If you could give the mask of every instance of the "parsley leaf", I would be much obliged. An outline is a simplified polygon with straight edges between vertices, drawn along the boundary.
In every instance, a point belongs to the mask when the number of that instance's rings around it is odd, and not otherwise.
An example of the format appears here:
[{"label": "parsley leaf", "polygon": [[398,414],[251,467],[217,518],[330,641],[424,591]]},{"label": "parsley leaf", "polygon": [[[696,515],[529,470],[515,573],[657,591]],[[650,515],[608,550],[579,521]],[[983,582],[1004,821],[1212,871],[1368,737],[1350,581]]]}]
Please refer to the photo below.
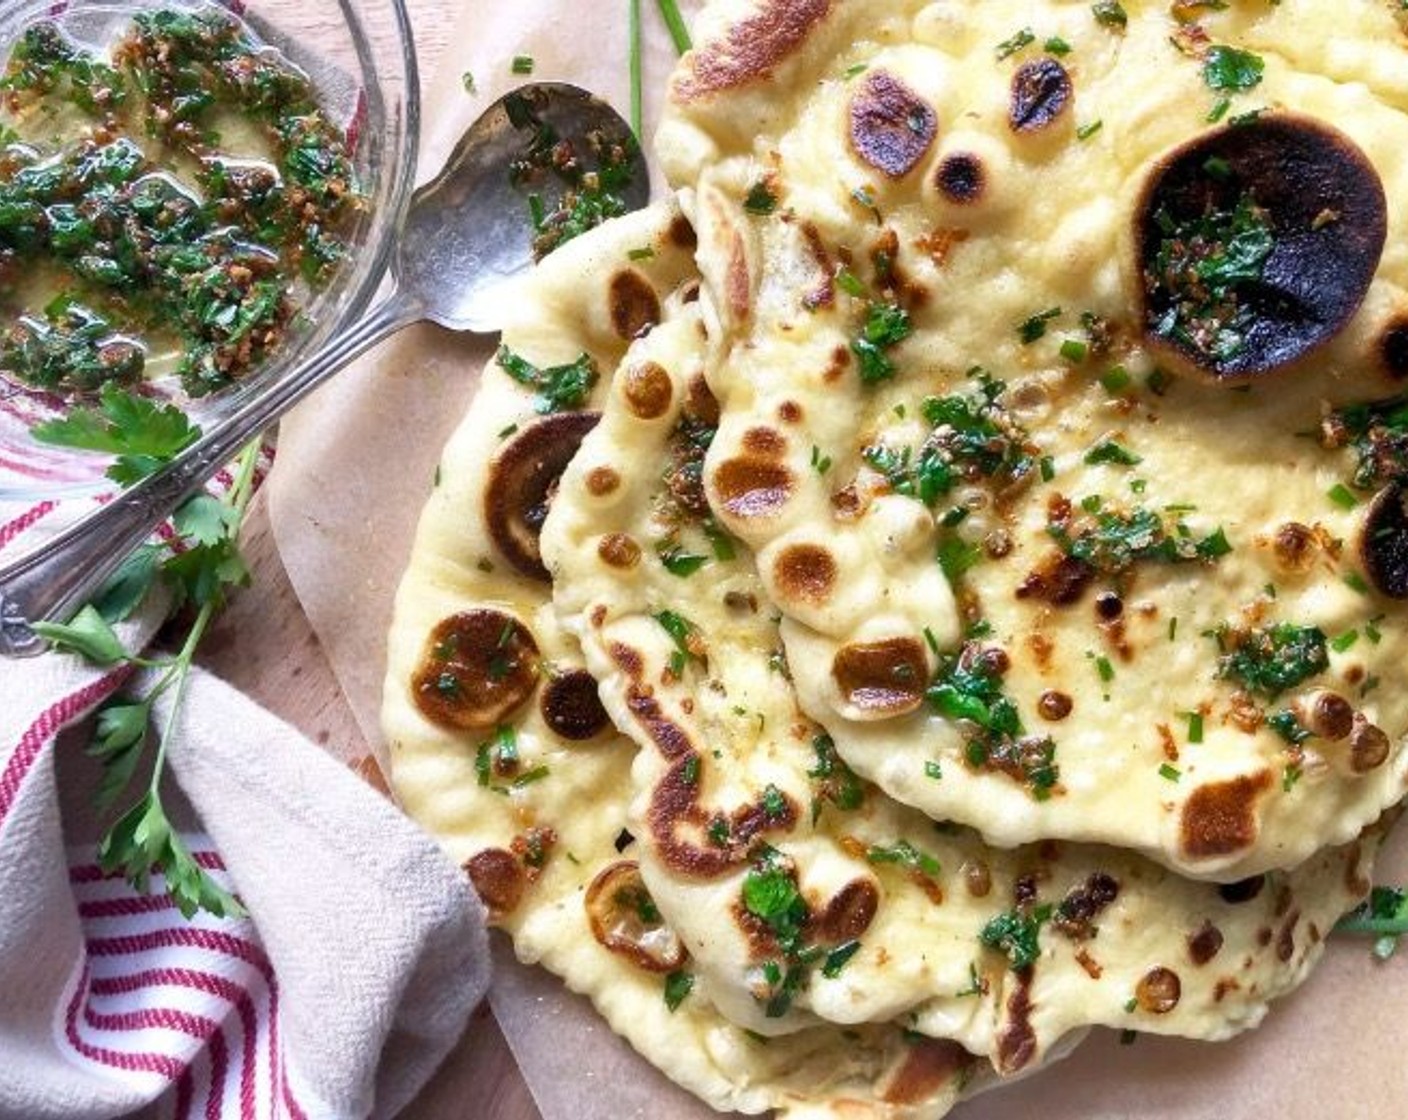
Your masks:
[{"label": "parsley leaf", "polygon": [[1237,680],[1251,691],[1272,699],[1289,689],[1326,670],[1329,666],[1326,635],[1317,627],[1281,622],[1268,627],[1234,634],[1224,625],[1213,634],[1224,653],[1219,663],[1218,677]]},{"label": "parsley leaf", "polygon": [[196,441],[202,433],[179,408],[136,396],[112,383],[106,383],[100,391],[97,408],[81,407],[73,409],[64,417],[39,424],[32,429],[33,437],[40,443],[118,456],[107,476],[124,485],[129,485],[149,475]]},{"label": "parsley leaf", "polygon": [[861,381],[867,385],[893,378],[897,368],[886,352],[901,343],[912,334],[913,327],[908,313],[896,303],[870,303],[866,320],[858,337],[852,340],[851,348],[859,360]]},{"label": "parsley leaf", "polygon": [[1205,83],[1213,90],[1238,92],[1252,89],[1261,82],[1265,65],[1262,58],[1252,53],[1223,45],[1215,45],[1207,51],[1202,72]]}]

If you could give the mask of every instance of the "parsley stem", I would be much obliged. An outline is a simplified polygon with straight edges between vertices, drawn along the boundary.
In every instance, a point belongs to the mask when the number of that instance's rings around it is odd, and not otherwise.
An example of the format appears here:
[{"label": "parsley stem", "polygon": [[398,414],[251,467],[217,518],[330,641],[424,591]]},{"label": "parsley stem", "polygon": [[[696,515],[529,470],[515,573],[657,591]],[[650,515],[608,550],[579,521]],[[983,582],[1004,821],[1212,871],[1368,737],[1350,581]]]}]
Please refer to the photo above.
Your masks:
[{"label": "parsley stem", "polygon": [[643,76],[641,10],[641,0],[629,0],[629,32],[630,106],[632,131],[639,142],[643,136]]},{"label": "parsley stem", "polygon": [[692,41],[681,14],[675,0],[658,0],[658,6],[678,53],[682,55],[692,47]]},{"label": "parsley stem", "polygon": [[1342,918],[1336,927],[1337,932],[1356,934],[1383,935],[1408,935],[1408,916],[1392,918],[1352,917]]},{"label": "parsley stem", "polygon": [[[218,608],[218,600],[212,598],[202,605],[179,651],[170,663],[167,674],[148,695],[150,700],[174,684],[174,694],[158,744],[152,772],[150,789],[155,797],[162,776],[167,748],[173,734],[195,652]],[[232,533],[237,534],[254,491],[254,477],[263,435],[247,444],[239,455],[234,482],[225,500],[235,514]]]}]

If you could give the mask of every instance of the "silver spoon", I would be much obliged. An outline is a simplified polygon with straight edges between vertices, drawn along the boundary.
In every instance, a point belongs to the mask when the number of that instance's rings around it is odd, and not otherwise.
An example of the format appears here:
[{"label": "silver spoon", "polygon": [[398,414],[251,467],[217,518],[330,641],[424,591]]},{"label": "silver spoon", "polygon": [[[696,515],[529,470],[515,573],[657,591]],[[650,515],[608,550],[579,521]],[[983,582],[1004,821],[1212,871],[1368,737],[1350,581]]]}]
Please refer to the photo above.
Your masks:
[{"label": "silver spoon", "polygon": [[[493,331],[493,293],[503,282],[532,264],[533,238],[525,189],[515,184],[510,168],[523,155],[533,124],[524,125],[524,109],[581,153],[590,152],[590,134],[629,137],[629,127],[609,105],[578,87],[560,83],[536,83],[519,88],[493,104],[468,130],[435,180],[414,193],[391,266],[392,286],[385,298],[327,346],[230,413],[165,468],[119,494],[97,512],[58,535],[42,549],[0,568],[0,656],[30,656],[46,648],[29,624],[43,619],[65,619],[91,598],[124,558],[254,437],[356,357],[409,324],[427,320],[454,331]],[[616,194],[630,211],[648,203],[649,179],[638,145],[629,144],[629,180]],[[532,187],[550,212],[565,186],[551,178]]]}]

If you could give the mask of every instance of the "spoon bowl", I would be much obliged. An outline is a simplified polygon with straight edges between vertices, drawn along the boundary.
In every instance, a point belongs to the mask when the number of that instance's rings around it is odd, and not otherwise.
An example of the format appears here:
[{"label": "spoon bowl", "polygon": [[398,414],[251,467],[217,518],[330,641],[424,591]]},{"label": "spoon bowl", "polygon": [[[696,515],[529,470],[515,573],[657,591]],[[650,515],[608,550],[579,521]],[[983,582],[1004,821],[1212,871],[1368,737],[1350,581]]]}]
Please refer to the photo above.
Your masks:
[{"label": "spoon bowl", "polygon": [[649,202],[649,178],[644,159],[625,122],[607,103],[579,87],[563,83],[539,83],[510,92],[482,114],[457,145],[440,174],[414,195],[393,268],[400,292],[419,301],[419,316],[452,330],[486,333],[496,329],[493,294],[506,280],[530,267],[534,260],[534,199],[545,216],[560,211],[580,187],[547,167],[516,171],[529,150],[541,151],[544,163],[571,154],[577,161],[605,145],[625,156],[622,188],[611,193],[623,212],[641,208]]},{"label": "spoon bowl", "polygon": [[[453,330],[487,332],[495,329],[494,292],[534,262],[535,239],[561,216],[578,232],[603,213],[625,213],[648,203],[649,183],[643,158],[626,122],[608,105],[581,88],[561,83],[533,83],[512,91],[489,107],[468,130],[437,177],[412,195],[391,267],[392,283],[384,298],[348,330],[311,357],[249,395],[175,459],[29,554],[0,567],[0,656],[32,656],[47,648],[30,625],[39,620],[65,620],[93,596],[117,566],[247,443],[351,361],[405,326],[426,319]],[[612,186],[606,199],[592,177],[591,156],[610,152]]]}]

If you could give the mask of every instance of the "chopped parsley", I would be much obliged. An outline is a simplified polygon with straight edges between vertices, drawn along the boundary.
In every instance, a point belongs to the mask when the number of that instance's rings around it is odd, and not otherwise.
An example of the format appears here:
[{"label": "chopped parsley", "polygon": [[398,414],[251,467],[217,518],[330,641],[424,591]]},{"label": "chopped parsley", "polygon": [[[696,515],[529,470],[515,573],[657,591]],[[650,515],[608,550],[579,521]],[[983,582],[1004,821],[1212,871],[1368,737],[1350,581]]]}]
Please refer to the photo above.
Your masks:
[{"label": "chopped parsley", "polygon": [[825,804],[828,803],[843,811],[852,811],[860,808],[864,799],[864,786],[861,780],[839,756],[834,741],[829,735],[819,734],[812,739],[812,748],[816,756],[816,765],[806,773],[815,785],[811,808],[813,824],[818,820]]},{"label": "chopped parsley", "polygon": [[1020,324],[1017,329],[1017,333],[1020,340],[1024,345],[1029,345],[1043,338],[1047,331],[1048,324],[1060,316],[1063,312],[1062,307],[1052,307],[1034,314]]},{"label": "chopped parsley", "polygon": [[971,372],[978,386],[975,392],[924,399],[921,413],[933,430],[916,455],[912,449],[872,445],[863,449],[862,459],[885,478],[894,493],[913,498],[931,507],[960,483],[992,479],[1004,487],[1026,478],[1037,464],[1025,431],[1014,422],[1000,401],[1006,385],[978,369]]},{"label": "chopped parsley", "polygon": [[1225,625],[1212,632],[1222,652],[1218,668],[1218,677],[1237,681],[1251,692],[1272,699],[1329,668],[1326,635],[1317,627],[1281,622],[1268,627],[1244,632],[1235,632]]},{"label": "chopped parsley", "polygon": [[676,647],[671,656],[669,664],[670,671],[677,677],[681,676],[688,661],[692,659],[702,664],[706,663],[704,643],[696,626],[686,618],[673,611],[665,610],[654,615],[655,619],[671,638]]},{"label": "chopped parsley", "polygon": [[1084,457],[1084,462],[1089,465],[1110,464],[1128,466],[1137,465],[1143,461],[1141,457],[1135,454],[1113,439],[1107,437],[1096,444],[1087,451]]},{"label": "chopped parsley", "polygon": [[1001,690],[1001,673],[990,656],[975,643],[967,643],[959,653],[942,659],[934,680],[927,691],[927,700],[941,715],[958,722],[966,740],[965,761],[973,768],[999,770],[1025,785],[1036,800],[1046,800],[1059,779],[1055,743],[1048,737],[1025,736],[1025,729],[1015,703]]},{"label": "chopped parsley", "polygon": [[1230,359],[1242,351],[1255,316],[1245,294],[1260,281],[1276,241],[1269,220],[1250,192],[1244,192],[1231,210],[1212,209],[1200,216],[1179,222],[1163,207],[1153,216],[1162,237],[1144,282],[1151,295],[1151,324],[1157,333],[1219,363]]},{"label": "chopped parsley", "polygon": [[752,214],[763,216],[772,214],[777,207],[778,199],[772,187],[767,180],[760,180],[751,186],[744,200],[744,209]]},{"label": "chopped parsley", "polygon": [[572,363],[540,369],[505,346],[501,345],[496,356],[496,362],[508,375],[521,384],[538,391],[534,409],[542,415],[581,408],[599,377],[595,361],[585,352]]},{"label": "chopped parsley", "polygon": [[1097,23],[1105,27],[1122,29],[1126,27],[1128,22],[1128,16],[1122,5],[1116,0],[1099,0],[1091,9]]},{"label": "chopped parsley", "polygon": [[892,378],[896,372],[896,368],[888,352],[912,335],[913,327],[908,312],[894,302],[869,304],[865,321],[859,334],[851,343],[851,350],[858,357],[860,377],[864,384],[873,384]]},{"label": "chopped parsley", "polygon": [[1303,726],[1295,712],[1289,709],[1283,709],[1266,717],[1266,724],[1291,746],[1298,746],[1315,736]]},{"label": "chopped parsley", "polygon": [[890,845],[871,845],[866,852],[866,857],[869,862],[875,864],[894,864],[930,877],[939,876],[941,869],[938,860],[932,856],[916,848],[908,840],[901,839]]},{"label": "chopped parsley", "polygon": [[1065,554],[1090,566],[1094,571],[1107,576],[1123,574],[1142,561],[1177,563],[1217,560],[1231,551],[1231,546],[1221,528],[1198,540],[1180,520],[1169,526],[1161,515],[1144,507],[1125,512],[1103,509],[1100,503],[1086,499],[1080,505],[1095,517],[1074,532],[1069,524],[1048,523],[1048,531]]},{"label": "chopped parsley", "polygon": [[1003,952],[1012,970],[1020,971],[1033,965],[1040,956],[1039,937],[1041,926],[1051,918],[1052,906],[1043,905],[1030,912],[1020,908],[995,916],[980,930],[979,939],[984,946]]},{"label": "chopped parsley", "polygon": [[1399,941],[1408,931],[1408,891],[1399,888],[1375,887],[1366,901],[1347,914],[1335,927],[1337,932],[1372,935],[1376,938],[1373,950],[1375,956],[1382,960],[1387,959],[1396,952]]},{"label": "chopped parsley", "polygon": [[682,970],[670,973],[664,979],[664,1000],[668,1010],[674,1012],[680,1007],[693,990],[695,982],[694,974]]},{"label": "chopped parsley", "polygon": [[1215,45],[1206,52],[1202,71],[1203,79],[1210,89],[1221,92],[1242,92],[1252,89],[1262,81],[1265,65],[1264,60],[1253,53],[1222,45]]},{"label": "chopped parsley", "polygon": [[807,955],[803,940],[804,929],[809,916],[809,909],[797,885],[795,871],[790,861],[775,849],[765,845],[745,877],[741,894],[743,909],[770,931],[783,955],[785,966],[770,960],[763,965],[765,1015],[770,1018],[779,1018],[787,1013],[796,994],[806,983],[808,961],[802,959]]},{"label": "chopped parsley", "polygon": [[[1377,489],[1387,483],[1408,479],[1408,399],[1397,397],[1385,401],[1351,406],[1333,413],[1322,422],[1319,442],[1328,450],[1349,447],[1357,458],[1352,483],[1360,490]],[[1354,505],[1353,495],[1341,485],[1330,491],[1331,500],[1348,508],[1344,500],[1346,494]]]}]

